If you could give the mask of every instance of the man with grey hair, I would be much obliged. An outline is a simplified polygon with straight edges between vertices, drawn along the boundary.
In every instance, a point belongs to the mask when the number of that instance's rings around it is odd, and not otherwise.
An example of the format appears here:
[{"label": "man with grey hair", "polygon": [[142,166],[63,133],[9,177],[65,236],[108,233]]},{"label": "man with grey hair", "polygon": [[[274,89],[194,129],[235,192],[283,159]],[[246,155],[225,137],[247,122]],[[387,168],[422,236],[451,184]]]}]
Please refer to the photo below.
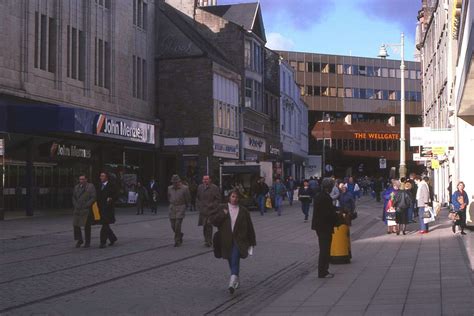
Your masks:
[{"label": "man with grey hair", "polygon": [[333,205],[333,201],[330,194],[335,185],[335,181],[329,177],[322,180],[322,192],[315,198],[312,222],[312,229],[316,231],[318,237],[319,245],[318,275],[319,278],[331,278],[335,276],[328,271],[329,267],[332,236],[337,219],[336,207]]},{"label": "man with grey hair", "polygon": [[175,174],[172,176],[171,181],[172,185],[168,187],[168,200],[170,204],[169,209],[169,216],[172,229],[174,233],[175,247],[181,246],[183,239],[183,233],[181,232],[181,228],[182,222],[185,216],[185,210],[189,207],[191,203],[191,199],[190,192],[187,186],[183,185],[179,176]]}]

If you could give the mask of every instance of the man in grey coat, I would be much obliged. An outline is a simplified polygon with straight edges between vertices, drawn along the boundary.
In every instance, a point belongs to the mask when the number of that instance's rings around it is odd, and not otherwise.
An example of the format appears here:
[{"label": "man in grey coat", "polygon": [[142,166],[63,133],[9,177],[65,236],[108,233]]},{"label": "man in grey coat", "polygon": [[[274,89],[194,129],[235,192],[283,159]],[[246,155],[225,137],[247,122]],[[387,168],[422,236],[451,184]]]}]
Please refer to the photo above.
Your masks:
[{"label": "man in grey coat", "polygon": [[203,226],[203,231],[204,239],[206,247],[212,247],[212,237],[213,229],[212,225],[209,220],[209,218],[217,209],[221,201],[221,193],[219,187],[212,183],[210,178],[208,175],[204,175],[202,180],[202,184],[198,185],[196,200],[196,207],[199,212],[199,219],[198,226]]},{"label": "man in grey coat", "polygon": [[85,239],[85,246],[86,248],[90,246],[91,233],[92,213],[91,208],[96,199],[96,191],[94,185],[87,182],[87,177],[84,175],[79,175],[79,183],[75,187],[73,191],[72,201],[74,210],[73,215],[74,238],[76,241],[76,248],[79,248],[84,242],[81,231],[81,227],[84,227]]},{"label": "man in grey coat", "polygon": [[190,192],[187,186],[183,185],[179,176],[175,174],[171,179],[172,185],[168,187],[168,200],[170,204],[169,209],[169,216],[172,229],[175,235],[174,237],[175,241],[175,247],[181,246],[183,239],[183,233],[181,232],[181,228],[182,222],[185,216],[185,210],[189,207],[191,203],[191,199]]}]

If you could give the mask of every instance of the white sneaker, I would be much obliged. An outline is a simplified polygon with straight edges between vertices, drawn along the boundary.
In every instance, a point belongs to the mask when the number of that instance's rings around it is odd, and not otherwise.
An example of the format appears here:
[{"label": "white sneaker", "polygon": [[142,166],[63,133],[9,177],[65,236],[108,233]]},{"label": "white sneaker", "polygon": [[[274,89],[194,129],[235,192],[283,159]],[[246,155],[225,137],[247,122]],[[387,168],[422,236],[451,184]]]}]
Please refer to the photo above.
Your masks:
[{"label": "white sneaker", "polygon": [[228,288],[230,293],[233,294],[235,290],[236,286],[235,288],[236,280],[239,278],[235,275],[231,275],[229,282],[229,286]]},{"label": "white sneaker", "polygon": [[238,276],[237,275],[234,283],[234,289],[235,289],[239,288],[240,284],[240,281]]}]

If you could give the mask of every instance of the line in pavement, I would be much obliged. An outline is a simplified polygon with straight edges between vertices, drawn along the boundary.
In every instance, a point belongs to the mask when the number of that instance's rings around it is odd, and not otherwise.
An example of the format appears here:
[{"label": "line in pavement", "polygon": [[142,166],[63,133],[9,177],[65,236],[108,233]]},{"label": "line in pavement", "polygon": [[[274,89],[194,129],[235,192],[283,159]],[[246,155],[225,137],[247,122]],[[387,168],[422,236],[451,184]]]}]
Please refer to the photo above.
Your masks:
[{"label": "line in pavement", "polygon": [[112,278],[102,281],[94,283],[74,289],[59,293],[49,296],[27,302],[13,306],[8,307],[0,310],[0,313],[2,313],[39,303],[49,300],[58,298],[75,293],[91,288],[109,283],[123,279],[132,276],[151,271],[158,269],[181,262],[197,257],[208,254],[212,252],[212,250],[206,251],[175,260],[155,266],[139,270],[129,273]]}]

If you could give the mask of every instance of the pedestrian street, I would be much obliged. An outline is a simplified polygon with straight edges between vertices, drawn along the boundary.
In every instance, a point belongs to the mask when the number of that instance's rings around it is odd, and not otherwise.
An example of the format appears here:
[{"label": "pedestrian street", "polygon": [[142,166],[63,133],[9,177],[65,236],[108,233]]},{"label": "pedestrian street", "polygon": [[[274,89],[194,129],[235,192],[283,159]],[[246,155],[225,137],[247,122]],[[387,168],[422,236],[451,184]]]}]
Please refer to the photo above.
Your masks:
[{"label": "pedestrian street", "polygon": [[358,201],[358,217],[351,226],[352,250],[352,263],[344,265],[330,265],[330,271],[336,275],[333,279],[317,279],[317,239],[310,222],[305,223],[298,201],[291,207],[285,200],[281,217],[269,209],[263,217],[257,212],[251,213],[258,242],[253,255],[241,261],[240,288],[232,295],[227,291],[228,265],[226,261],[214,258],[211,248],[205,247],[201,227],[197,227],[198,217],[195,212],[188,212],[183,223],[183,246],[176,248],[165,207],[160,207],[156,216],[146,210],[144,215],[135,215],[135,209],[117,209],[117,223],[112,227],[119,240],[113,247],[99,249],[99,229],[93,226],[91,248],[75,248],[70,214],[17,219],[0,222],[0,315],[215,315],[253,314],[266,315],[473,315],[474,307],[473,276],[465,246],[474,239],[471,231],[465,236],[452,234],[445,209],[428,234],[417,235],[417,224],[409,224],[407,236],[386,233],[386,228],[380,219],[382,206],[367,196]]}]

